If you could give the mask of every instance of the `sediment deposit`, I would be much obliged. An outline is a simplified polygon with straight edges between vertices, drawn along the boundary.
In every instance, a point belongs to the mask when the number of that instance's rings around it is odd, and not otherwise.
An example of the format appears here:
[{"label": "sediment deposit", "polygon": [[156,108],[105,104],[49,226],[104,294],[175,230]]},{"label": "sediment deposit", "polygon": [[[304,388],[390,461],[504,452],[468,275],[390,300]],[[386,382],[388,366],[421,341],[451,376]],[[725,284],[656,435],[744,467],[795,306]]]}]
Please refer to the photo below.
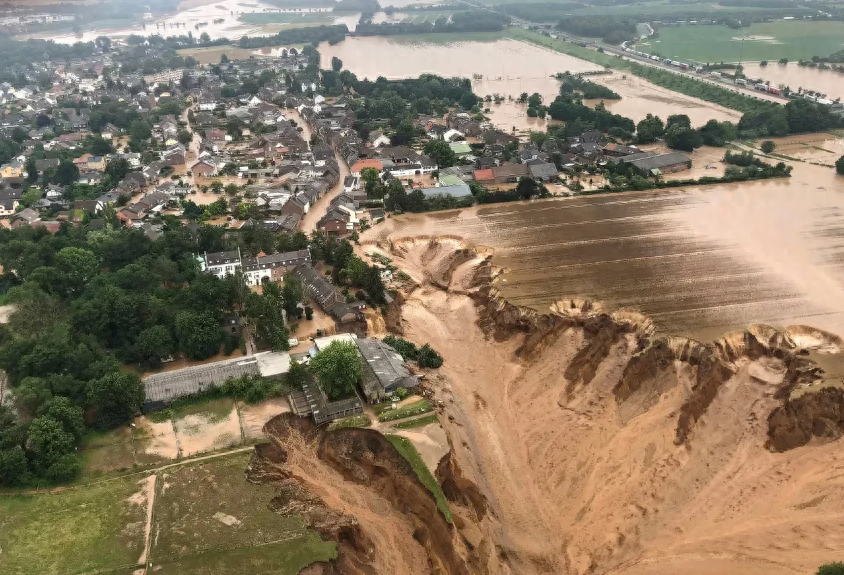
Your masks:
[{"label": "sediment deposit", "polygon": [[[841,353],[841,338],[804,325],[780,329],[755,324],[707,343],[659,333],[649,319],[638,311],[611,309],[585,299],[559,300],[545,314],[507,302],[494,286],[501,272],[492,265],[491,252],[471,249],[455,238],[420,237],[369,244],[364,249],[383,251],[417,283],[388,311],[387,327],[420,344],[429,342],[444,355],[444,366],[428,375],[425,384],[443,404],[441,418],[452,448],[435,473],[455,513],[454,526],[446,525],[433,502],[373,431],[302,433],[288,415],[267,425],[273,445],[257,451],[249,475],[254,479],[294,482],[309,492],[306,505],[279,506],[290,512],[321,509],[306,518],[322,534],[340,542],[340,560],[318,569],[341,573],[473,573],[516,575],[548,573],[649,575],[675,572],[774,575],[810,572],[844,554],[844,453],[836,440],[844,430],[844,391],[825,385],[825,372],[812,358],[819,353]],[[320,516],[333,518],[321,528]]]}]

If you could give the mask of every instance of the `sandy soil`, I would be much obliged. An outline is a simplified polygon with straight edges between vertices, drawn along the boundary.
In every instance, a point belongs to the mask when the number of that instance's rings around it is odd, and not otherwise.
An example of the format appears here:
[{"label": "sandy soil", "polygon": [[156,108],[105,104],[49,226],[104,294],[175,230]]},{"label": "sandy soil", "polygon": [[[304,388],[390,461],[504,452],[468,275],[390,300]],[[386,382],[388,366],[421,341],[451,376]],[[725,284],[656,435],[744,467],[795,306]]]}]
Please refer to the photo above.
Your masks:
[{"label": "sandy soil", "polygon": [[411,441],[419,453],[422,459],[431,472],[434,473],[441,459],[448,453],[449,449],[446,433],[439,423],[432,423],[423,427],[407,429],[395,429],[389,432],[406,438]]},{"label": "sandy soil", "polygon": [[244,436],[248,439],[258,439],[264,437],[263,431],[263,427],[265,423],[275,416],[290,411],[290,406],[285,398],[273,398],[254,404],[247,404],[239,402],[238,408],[240,413],[241,422],[241,426]]},{"label": "sandy soil", "polygon": [[175,426],[179,444],[180,452],[183,457],[239,444],[242,440],[240,421],[233,402],[232,408],[228,415],[222,418],[213,417],[203,413],[186,416],[175,421]]},{"label": "sandy soil", "polygon": [[[838,559],[844,550],[844,478],[839,474],[844,458],[839,443],[816,444],[777,454],[765,450],[767,413],[778,403],[772,396],[784,373],[779,359],[738,360],[734,377],[726,381],[684,446],[673,442],[677,411],[684,402],[697,368],[682,363],[655,374],[625,401],[616,401],[613,390],[635,349],[635,335],[618,338],[588,385],[574,385],[562,375],[585,340],[581,329],[563,330],[544,343],[530,362],[517,359],[514,352],[523,337],[517,334],[499,341],[487,338],[477,326],[477,308],[465,294],[471,261],[455,270],[448,293],[429,285],[415,290],[403,308],[401,326],[409,340],[437,342],[445,361],[439,375],[427,383],[445,403],[443,423],[464,474],[476,482],[486,497],[491,512],[480,528],[500,552],[486,565],[492,574],[577,573],[657,574],[678,572],[740,574],[764,572],[775,575],[813,572],[819,564]],[[415,277],[440,277],[445,258],[426,256],[425,242],[419,242],[395,262]]]},{"label": "sandy soil", "polygon": [[135,445],[136,459],[143,461],[144,457],[159,459],[175,459],[178,455],[178,444],[172,422],[169,420],[159,423],[154,422],[142,416],[135,419],[135,423],[143,439],[136,441]]}]

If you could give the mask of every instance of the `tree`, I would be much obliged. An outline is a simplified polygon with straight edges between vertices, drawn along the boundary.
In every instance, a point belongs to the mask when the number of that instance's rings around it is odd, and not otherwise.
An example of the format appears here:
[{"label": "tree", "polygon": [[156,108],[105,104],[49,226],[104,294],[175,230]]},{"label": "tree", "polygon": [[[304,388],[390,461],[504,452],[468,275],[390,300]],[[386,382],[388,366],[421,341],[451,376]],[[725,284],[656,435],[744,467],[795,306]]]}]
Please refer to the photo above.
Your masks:
[{"label": "tree", "polygon": [[188,358],[200,360],[206,359],[219,351],[222,340],[222,334],[218,320],[212,313],[204,312],[182,311],[175,316],[175,333],[179,348]]},{"label": "tree", "polygon": [[165,326],[158,325],[149,327],[140,332],[134,344],[134,358],[139,362],[142,367],[156,369],[161,366],[162,360],[173,354],[175,350],[175,346],[171,335],[169,331]]},{"label": "tree", "polygon": [[43,378],[37,377],[25,377],[15,389],[14,395],[17,405],[29,413],[34,414],[47,402],[52,398],[52,394],[47,383]]},{"label": "tree", "polygon": [[74,436],[65,430],[62,424],[49,416],[43,416],[30,421],[26,446],[31,455],[31,460],[36,472],[42,475],[46,475],[52,466],[58,463],[66,455],[72,452],[75,446]]},{"label": "tree", "polygon": [[111,372],[98,379],[89,380],[86,390],[88,405],[94,412],[98,426],[104,428],[112,428],[128,422],[135,414],[139,412],[144,400],[144,389],[142,381],[138,375],[131,373]]},{"label": "tree", "polygon": [[85,284],[97,274],[99,263],[98,258],[92,251],[80,248],[72,247],[65,247],[57,252],[55,258],[56,268],[60,270],[69,281],[69,286],[71,290],[81,290]]},{"label": "tree", "polygon": [[90,153],[97,156],[104,156],[113,153],[114,149],[110,143],[100,136],[90,136],[87,142]]},{"label": "tree", "polygon": [[455,153],[451,148],[448,143],[443,140],[430,140],[425,145],[424,150],[424,154],[432,158],[440,169],[454,166],[457,162],[457,157]]},{"label": "tree", "polygon": [[142,119],[135,119],[130,126],[129,133],[132,140],[141,141],[147,140],[151,137],[152,133],[150,125],[148,122]]},{"label": "tree", "polygon": [[177,139],[182,145],[187,146],[192,142],[193,136],[191,132],[187,130],[179,130],[177,134]]},{"label": "tree", "polygon": [[822,566],[817,570],[816,575],[844,575],[844,562],[833,562]]},{"label": "tree", "polygon": [[392,137],[392,143],[395,145],[403,145],[408,143],[415,137],[416,133],[415,129],[410,119],[404,118],[398,125]]},{"label": "tree", "polygon": [[360,356],[354,343],[342,341],[334,341],[318,353],[310,362],[310,368],[324,392],[332,399],[344,396],[352,393],[362,374],[362,365]]},{"label": "tree", "polygon": [[524,199],[529,199],[534,196],[539,194],[539,187],[536,181],[531,178],[523,175],[519,180],[516,192]]},{"label": "tree", "polygon": [[25,170],[27,173],[27,181],[30,183],[35,183],[38,178],[38,170],[36,166],[36,161],[33,157],[29,157],[27,161],[25,166]]},{"label": "tree", "polygon": [[527,100],[528,107],[531,108],[537,109],[541,106],[543,101],[542,96],[538,93],[533,93]]},{"label": "tree", "polygon": [[236,195],[238,193],[239,189],[237,185],[238,184],[230,183],[225,186],[224,190],[227,195],[232,196]]},{"label": "tree", "polygon": [[210,42],[211,40],[209,34],[206,32],[202,32],[199,38],[199,42],[202,44],[206,44]]},{"label": "tree", "polygon": [[664,133],[664,126],[662,120],[657,116],[651,114],[647,114],[646,118],[641,121],[637,124],[637,130],[636,141],[639,143],[650,143],[655,141],[662,137]]},{"label": "tree", "polygon": [[331,58],[331,64],[333,72],[340,72],[343,66],[342,60],[341,60],[335,56]]},{"label": "tree", "polygon": [[737,136],[736,128],[732,123],[727,121],[719,122],[716,120],[709,120],[706,124],[699,129],[703,144],[711,146],[723,146],[729,141],[734,140]]},{"label": "tree", "polygon": [[691,129],[691,123],[690,119],[687,115],[683,114],[677,114],[668,116],[665,126],[665,130],[667,131],[673,126],[679,126],[687,129]]},{"label": "tree", "polygon": [[681,124],[676,123],[665,131],[665,141],[669,148],[690,152],[702,145],[702,137],[699,131],[686,127]]},{"label": "tree", "polygon": [[227,64],[229,61],[229,59],[225,53],[223,55],[222,53],[220,60],[220,64]]},{"label": "tree", "polygon": [[420,368],[438,368],[442,365],[443,360],[439,353],[434,350],[430,345],[426,343],[418,349],[417,356],[417,362]]},{"label": "tree", "polygon": [[844,156],[842,156],[836,161],[835,166],[837,174],[842,175],[844,175]]},{"label": "tree", "polygon": [[183,213],[183,217],[190,220],[196,220],[204,214],[203,209],[199,206],[192,200],[187,200],[182,202]]},{"label": "tree", "polygon": [[19,446],[14,446],[9,449],[0,450],[0,485],[7,485],[12,486],[21,484],[26,481],[28,473],[26,456],[24,450]]},{"label": "tree", "polygon": [[28,133],[23,128],[19,126],[15,126],[12,131],[11,136],[13,140],[19,144],[28,138]]},{"label": "tree", "polygon": [[771,154],[775,150],[776,146],[775,141],[767,140],[762,142],[760,147],[762,151],[766,154]]},{"label": "tree", "polygon": [[66,187],[79,179],[79,171],[76,165],[70,160],[62,160],[56,170],[55,177],[55,182]]},{"label": "tree", "polygon": [[285,377],[286,382],[292,389],[301,389],[310,374],[307,366],[293,359],[290,361],[290,367]]},{"label": "tree", "polygon": [[271,349],[275,351],[283,351],[289,349],[289,332],[284,324],[282,311],[284,306],[281,290],[277,284],[266,283],[262,294],[251,292],[247,295],[243,313],[249,320],[254,329],[256,343],[261,347]]},{"label": "tree", "polygon": [[299,305],[302,301],[304,297],[304,289],[301,280],[292,275],[287,275],[282,289],[283,305],[288,317],[295,315],[301,316]]},{"label": "tree", "polygon": [[120,182],[128,173],[130,169],[130,164],[126,158],[116,158],[109,161],[106,167],[105,174],[111,177],[112,182]]},{"label": "tree", "polygon": [[85,424],[82,408],[73,404],[71,400],[67,397],[61,396],[55,396],[42,405],[38,412],[39,416],[48,416],[61,423],[65,431],[71,433],[74,437],[77,443],[81,440],[85,431]]}]

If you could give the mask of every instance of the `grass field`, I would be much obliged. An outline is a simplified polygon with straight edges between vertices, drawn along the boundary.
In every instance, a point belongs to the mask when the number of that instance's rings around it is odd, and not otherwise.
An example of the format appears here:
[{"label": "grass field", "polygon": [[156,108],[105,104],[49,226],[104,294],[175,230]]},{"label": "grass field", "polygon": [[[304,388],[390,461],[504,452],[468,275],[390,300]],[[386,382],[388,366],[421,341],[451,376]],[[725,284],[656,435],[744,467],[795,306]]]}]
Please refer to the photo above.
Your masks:
[{"label": "grass field", "polygon": [[434,496],[436,500],[438,508],[448,522],[452,524],[452,515],[443,491],[423,461],[417,450],[408,439],[395,435],[385,435],[386,438],[411,465],[418,478]]},{"label": "grass field", "polygon": [[274,487],[249,484],[245,479],[244,472],[251,453],[247,453],[178,467],[160,473],[153,532],[158,534],[151,549],[151,559],[154,565],[164,567],[164,573],[235,573],[245,565],[250,565],[250,574],[279,573],[294,574],[314,560],[327,560],[334,557],[334,544],[322,541],[306,528],[299,517],[285,517],[270,511],[268,505],[274,494]]},{"label": "grass field", "polygon": [[0,496],[0,571],[5,575],[60,575],[101,571],[130,572],[143,552],[146,511],[144,500],[129,501],[133,495],[143,492],[137,476],[79,489],[72,489],[57,493],[26,496]]},{"label": "grass field", "polygon": [[328,427],[329,430],[348,428],[366,428],[371,427],[372,423],[371,419],[367,416],[362,414],[342,419],[333,421]]},{"label": "grass field", "polygon": [[249,59],[254,53],[254,49],[246,49],[233,46],[213,46],[211,47],[203,47],[189,48],[177,50],[177,53],[184,57],[188,56],[192,56],[201,64],[218,64],[222,55],[225,54],[229,60]]},{"label": "grass field", "polygon": [[378,415],[378,420],[381,422],[393,421],[432,411],[433,407],[428,400],[421,400],[397,409],[384,411]]},{"label": "grass field", "polygon": [[407,429],[426,426],[427,425],[438,422],[438,417],[435,413],[427,416],[402,422],[396,423],[393,427],[397,429]]},{"label": "grass field", "polygon": [[[826,56],[844,47],[844,22],[834,21],[827,22],[781,21],[758,24],[740,30],[734,30],[724,26],[699,26],[665,27],[661,28],[657,39],[638,44],[640,50],[649,53],[657,53],[666,57],[702,62],[718,62],[757,61],[764,60],[775,61],[784,57],[792,60],[809,59],[813,56]],[[745,38],[742,48],[741,37]]]},{"label": "grass field", "polygon": [[[177,466],[157,472],[151,530],[150,573],[201,575],[240,575],[245,570],[251,575],[295,575],[308,564],[336,558],[336,546],[305,527],[300,516],[287,517],[271,512],[268,506],[274,494],[274,487],[249,484],[243,475],[251,453],[245,452]],[[144,549],[147,512],[146,475],[135,475],[47,494],[0,496],[0,572],[4,575],[69,575],[101,573],[128,575],[135,569]]]}]

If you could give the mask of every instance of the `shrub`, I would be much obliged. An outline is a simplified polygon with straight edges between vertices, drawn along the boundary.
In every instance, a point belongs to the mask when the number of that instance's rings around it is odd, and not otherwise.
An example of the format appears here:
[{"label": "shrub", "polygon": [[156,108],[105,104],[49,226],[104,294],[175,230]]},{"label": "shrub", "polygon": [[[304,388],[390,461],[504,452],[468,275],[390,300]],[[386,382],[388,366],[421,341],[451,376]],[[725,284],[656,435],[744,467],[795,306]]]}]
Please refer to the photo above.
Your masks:
[{"label": "shrub", "polygon": [[766,154],[770,154],[775,150],[776,146],[775,141],[767,140],[762,142],[760,147],[762,151]]},{"label": "shrub", "polygon": [[833,562],[822,566],[818,568],[816,575],[844,575],[844,563],[840,562]]},{"label": "shrub", "polygon": [[418,365],[422,368],[439,368],[443,362],[442,356],[427,344],[418,349]]}]

